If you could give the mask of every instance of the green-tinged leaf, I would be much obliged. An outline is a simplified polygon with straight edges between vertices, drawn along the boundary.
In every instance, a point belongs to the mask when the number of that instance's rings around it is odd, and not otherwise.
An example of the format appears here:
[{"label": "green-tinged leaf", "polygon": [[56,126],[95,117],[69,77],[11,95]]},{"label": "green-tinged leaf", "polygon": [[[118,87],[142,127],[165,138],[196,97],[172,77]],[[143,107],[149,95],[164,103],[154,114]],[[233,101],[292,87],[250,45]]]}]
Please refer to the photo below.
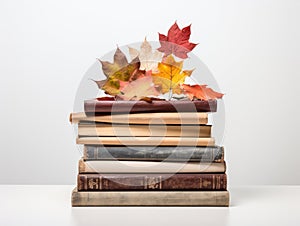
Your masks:
[{"label": "green-tinged leaf", "polygon": [[102,69],[104,74],[108,77],[116,72],[127,65],[128,65],[128,62],[126,57],[124,53],[118,48],[117,48],[115,53],[114,56],[114,61],[115,62],[111,63],[107,61],[103,61],[99,60],[102,65]]}]

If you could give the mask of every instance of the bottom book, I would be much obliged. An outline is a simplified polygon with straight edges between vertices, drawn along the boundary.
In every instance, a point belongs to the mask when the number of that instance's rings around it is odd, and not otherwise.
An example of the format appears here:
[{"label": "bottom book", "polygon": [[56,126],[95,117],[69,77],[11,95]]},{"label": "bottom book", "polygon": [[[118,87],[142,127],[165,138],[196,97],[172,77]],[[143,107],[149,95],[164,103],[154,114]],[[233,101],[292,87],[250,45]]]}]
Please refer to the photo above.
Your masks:
[{"label": "bottom book", "polygon": [[76,187],[72,193],[72,207],[89,206],[229,206],[229,191],[148,191],[136,192],[132,191],[102,192],[92,192],[82,191],[78,192]]}]

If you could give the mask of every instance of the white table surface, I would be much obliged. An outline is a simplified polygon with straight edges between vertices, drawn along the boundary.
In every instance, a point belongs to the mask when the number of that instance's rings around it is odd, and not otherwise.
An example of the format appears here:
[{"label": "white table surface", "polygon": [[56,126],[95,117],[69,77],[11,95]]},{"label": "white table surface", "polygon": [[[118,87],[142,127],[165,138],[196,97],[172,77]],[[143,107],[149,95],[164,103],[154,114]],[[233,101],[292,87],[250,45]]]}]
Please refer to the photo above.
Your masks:
[{"label": "white table surface", "polygon": [[18,225],[27,226],[53,226],[62,225],[66,226],[73,225],[77,226],[82,225],[90,226],[99,225],[117,225],[140,226],[147,225],[151,226],[166,225],[185,225],[190,226],[195,225],[199,226],[218,225],[232,225],[243,226],[248,225],[255,226],[259,225],[284,226],[300,226],[300,186],[278,186],[246,187],[230,188],[231,196],[231,205],[229,208],[223,207],[76,207],[72,208],[70,198],[72,190],[75,186],[47,185],[0,185],[0,226]]}]

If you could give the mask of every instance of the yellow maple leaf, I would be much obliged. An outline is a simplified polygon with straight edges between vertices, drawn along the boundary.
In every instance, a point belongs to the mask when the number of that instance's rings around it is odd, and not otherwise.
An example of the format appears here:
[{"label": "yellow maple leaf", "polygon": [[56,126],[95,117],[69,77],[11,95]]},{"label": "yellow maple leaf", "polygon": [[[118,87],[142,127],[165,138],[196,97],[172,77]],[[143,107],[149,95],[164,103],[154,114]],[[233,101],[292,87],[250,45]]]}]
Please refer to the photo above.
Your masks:
[{"label": "yellow maple leaf", "polygon": [[159,72],[157,73],[152,74],[154,84],[158,86],[160,89],[161,93],[165,94],[166,93],[171,91],[176,94],[181,94],[182,92],[179,85],[184,83],[186,77],[191,75],[193,71],[194,70],[182,70],[183,65],[183,61],[176,62],[173,56],[169,55],[160,63],[158,63],[158,68]]}]

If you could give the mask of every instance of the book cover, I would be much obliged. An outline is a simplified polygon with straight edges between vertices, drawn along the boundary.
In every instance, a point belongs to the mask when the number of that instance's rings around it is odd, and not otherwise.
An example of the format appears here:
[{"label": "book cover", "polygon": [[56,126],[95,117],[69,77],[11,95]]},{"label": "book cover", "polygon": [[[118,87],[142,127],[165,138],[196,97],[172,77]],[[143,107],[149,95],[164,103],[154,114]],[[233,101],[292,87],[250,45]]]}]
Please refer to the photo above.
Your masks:
[{"label": "book cover", "polygon": [[160,161],[181,161],[216,162],[224,162],[224,148],[219,146],[206,147],[196,146],[198,147],[182,146],[177,147],[167,146],[159,146],[155,147],[149,146],[109,146],[85,145],[84,147],[83,156],[84,160],[119,160]]},{"label": "book cover", "polygon": [[215,146],[215,139],[213,138],[205,138],[185,137],[78,137],[76,141],[78,143],[76,144],[97,145],[114,145],[137,146],[158,146],[156,145],[165,146]]},{"label": "book cover", "polygon": [[189,124],[208,124],[208,114],[200,112],[166,112],[154,113],[156,112],[148,113],[122,114],[105,115],[93,116],[88,116],[83,112],[79,112],[77,113],[71,113],[69,119],[71,123],[88,122],[96,122],[128,124],[150,124],[156,122],[162,122],[165,124],[177,124],[175,125],[182,124],[180,125]]},{"label": "book cover", "polygon": [[142,191],[147,190],[192,190],[226,190],[227,186],[227,181],[226,174],[191,174],[187,173],[183,174],[144,174],[141,173],[137,174],[79,174],[77,180],[77,185],[78,191],[115,191],[119,190],[121,191],[132,190],[130,191],[138,190]]},{"label": "book cover", "polygon": [[118,192],[120,191],[98,192],[93,191],[79,192],[76,187],[72,193],[72,207],[87,206],[229,206],[229,191],[148,191],[140,192],[130,191],[126,191]]},{"label": "book cover", "polygon": [[211,125],[173,125],[175,124],[169,125],[161,125],[157,124],[147,125],[138,125],[134,124],[130,125],[119,124],[113,123],[114,124],[106,123],[78,123],[78,137],[91,136],[101,136],[99,137],[108,136],[115,136],[122,137],[120,136],[126,137],[130,136],[139,137],[146,137],[150,136],[155,137],[211,137]]},{"label": "book cover", "polygon": [[220,163],[198,162],[169,162],[139,161],[109,161],[111,160],[103,161],[84,161],[82,158],[79,162],[79,173],[224,173],[226,170],[226,166],[225,162]]},{"label": "book cover", "polygon": [[217,100],[192,100],[172,101],[162,100],[156,99],[151,101],[150,103],[142,100],[140,101],[126,101],[124,100],[118,101],[112,98],[113,99],[106,98],[105,100],[100,99],[85,100],[84,105],[84,109],[85,113],[89,116],[105,114],[122,113],[132,113],[163,112],[217,112]]}]

